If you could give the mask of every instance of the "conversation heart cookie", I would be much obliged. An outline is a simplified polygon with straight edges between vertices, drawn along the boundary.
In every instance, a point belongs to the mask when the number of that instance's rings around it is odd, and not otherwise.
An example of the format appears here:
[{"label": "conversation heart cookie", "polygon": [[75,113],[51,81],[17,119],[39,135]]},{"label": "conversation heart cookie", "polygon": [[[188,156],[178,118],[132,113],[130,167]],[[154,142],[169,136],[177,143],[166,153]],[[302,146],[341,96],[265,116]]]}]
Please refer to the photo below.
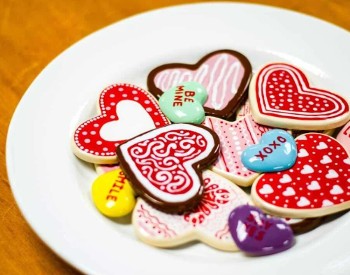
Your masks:
[{"label": "conversation heart cookie", "polygon": [[173,63],[160,66],[152,70],[149,75],[147,82],[149,91],[158,98],[166,91],[184,81],[194,81],[199,83],[205,87],[208,93],[208,99],[204,106],[206,114],[224,118],[228,118],[232,116],[241,103],[246,97],[246,92],[251,78],[252,70],[250,63],[245,56],[238,52],[230,50],[219,50],[206,55],[195,64],[189,64]]},{"label": "conversation heart cookie", "polygon": [[172,88],[166,91],[160,96],[159,101],[159,105],[164,114],[168,117],[170,121],[177,123],[191,123],[200,124],[204,119],[205,113],[202,105],[204,104],[207,99],[208,95],[204,87],[196,82],[183,82]]},{"label": "conversation heart cookie", "polygon": [[245,192],[224,178],[208,170],[203,171],[204,192],[203,197],[196,208],[181,215],[173,214],[167,214],[157,210],[152,207],[142,199],[138,199],[136,206],[133,213],[132,222],[138,237],[143,241],[148,244],[160,247],[172,247],[187,243],[196,240],[200,241],[218,249],[229,251],[234,251],[238,250],[229,232],[228,223],[228,218],[230,213],[234,208],[251,202]]},{"label": "conversation heart cookie", "polygon": [[350,153],[350,122],[348,122],[339,132],[336,137],[337,140],[343,145],[346,150]]},{"label": "conversation heart cookie", "polygon": [[258,144],[247,147],[243,152],[241,159],[244,166],[249,169],[253,171],[260,172],[270,172],[286,170],[294,165],[297,155],[297,151],[296,144],[293,137],[287,132],[283,130],[275,129],[271,130],[264,134]]},{"label": "conversation heart cookie", "polygon": [[294,243],[294,235],[289,225],[282,220],[277,218],[267,217],[259,208],[248,205],[243,205],[234,209],[229,216],[229,226],[230,232],[237,246],[243,251],[249,254],[258,256],[267,255],[283,251],[289,249]]},{"label": "conversation heart cookie", "polygon": [[112,164],[117,162],[116,151],[117,146],[130,138],[147,131],[170,124],[168,120],[161,111],[156,101],[151,94],[140,88],[130,84],[116,84],[108,87],[101,92],[99,100],[99,106],[101,114],[86,121],[81,124],[76,128],[72,141],[72,146],[74,154],[81,159],[88,162],[100,164]]},{"label": "conversation heart cookie", "polygon": [[210,169],[241,186],[250,186],[258,175],[257,173],[249,170],[242,164],[241,155],[244,149],[252,145],[257,144],[264,133],[270,130],[270,128],[255,123],[251,116],[249,115],[238,121],[231,122],[214,117],[207,116],[202,124],[212,129],[219,136],[220,142],[220,153],[216,162],[212,165]]},{"label": "conversation heart cookie", "polygon": [[122,170],[120,168],[101,175],[93,182],[91,192],[93,201],[96,207],[100,212],[106,216],[114,218],[117,217],[121,217],[131,213],[135,205],[134,193],[131,187],[129,182],[126,178]]},{"label": "conversation heart cookie", "polygon": [[252,187],[251,194],[255,204],[264,210],[275,215],[293,218],[299,218],[318,217],[338,212],[350,208],[350,159],[348,153],[340,143],[333,138],[323,134],[315,133],[308,133],[296,138],[298,153],[297,159],[293,167],[287,170],[280,172],[266,173],[256,179]]},{"label": "conversation heart cookie", "polygon": [[335,93],[317,88],[311,87],[305,74],[299,69],[291,65],[282,63],[272,63],[264,66],[252,79],[249,90],[249,100],[253,116],[256,122],[274,127],[291,129],[306,130],[324,130],[336,128],[346,123],[350,117],[349,105],[346,99]]},{"label": "conversation heart cookie", "polygon": [[124,143],[117,148],[117,152],[121,167],[130,180],[135,191],[139,195],[151,205],[156,208],[169,213],[179,213],[191,209],[197,205],[203,193],[203,188],[201,171],[215,161],[218,155],[219,149],[219,140],[216,134],[211,130],[201,125],[185,124],[173,124],[159,128],[140,135]]}]

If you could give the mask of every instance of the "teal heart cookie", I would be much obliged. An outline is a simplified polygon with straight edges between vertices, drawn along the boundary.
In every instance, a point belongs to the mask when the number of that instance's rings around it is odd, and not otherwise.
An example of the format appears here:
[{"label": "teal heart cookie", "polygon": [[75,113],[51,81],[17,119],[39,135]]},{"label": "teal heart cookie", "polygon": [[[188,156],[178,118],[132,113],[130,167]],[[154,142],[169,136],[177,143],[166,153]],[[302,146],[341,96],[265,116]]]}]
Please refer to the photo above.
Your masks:
[{"label": "teal heart cookie", "polygon": [[253,145],[246,148],[243,152],[241,158],[243,165],[250,170],[258,172],[273,172],[282,171],[291,168],[294,164],[296,160],[297,156],[297,149],[295,141],[293,137],[287,132],[283,130],[276,129],[266,132],[261,138],[259,144]]},{"label": "teal heart cookie", "polygon": [[189,123],[200,124],[205,119],[205,114],[203,106],[206,101],[208,97],[208,93],[204,87],[198,83],[194,82],[182,82],[176,86],[164,92],[162,96],[159,99],[159,105],[163,113],[167,116],[169,120],[175,123]]}]

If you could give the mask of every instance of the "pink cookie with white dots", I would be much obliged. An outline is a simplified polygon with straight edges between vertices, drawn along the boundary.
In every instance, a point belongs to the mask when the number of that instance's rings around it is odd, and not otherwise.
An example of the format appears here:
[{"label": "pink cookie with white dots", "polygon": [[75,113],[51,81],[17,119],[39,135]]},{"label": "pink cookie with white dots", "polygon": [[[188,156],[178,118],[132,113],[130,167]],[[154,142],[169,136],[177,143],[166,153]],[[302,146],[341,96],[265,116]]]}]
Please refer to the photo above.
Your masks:
[{"label": "pink cookie with white dots", "polygon": [[350,208],[350,161],[349,154],[341,144],[335,139],[326,135],[318,133],[307,133],[296,138],[296,142],[298,150],[298,155],[295,165],[291,168],[281,172],[267,173],[259,177],[253,184],[251,194],[254,202],[266,211],[275,215],[293,218],[304,218],[324,216]]},{"label": "pink cookie with white dots", "polygon": [[157,102],[151,94],[140,88],[130,84],[117,84],[108,87],[101,92],[99,100],[99,106],[101,114],[86,121],[79,125],[75,131],[72,144],[73,151],[76,156],[85,161],[98,164],[110,164],[117,163],[116,151],[116,147],[127,140],[152,129],[162,127],[171,123],[161,111]]},{"label": "pink cookie with white dots", "polygon": [[241,153],[248,147],[258,143],[262,135],[272,129],[258,124],[253,120],[252,115],[248,115],[241,119],[233,122],[227,121],[219,118],[207,116],[202,124],[216,132],[220,140],[220,151],[219,156],[215,163],[212,165],[210,169],[235,183],[235,184],[246,187],[251,185],[259,174],[249,170],[245,167],[241,161]]},{"label": "pink cookie with white dots", "polygon": [[350,111],[349,104],[345,98],[333,92],[317,88],[311,87],[305,74],[299,69],[289,64],[281,63],[272,63],[264,66],[253,78],[250,84],[249,93],[249,100],[253,117],[257,123],[281,128],[303,130],[326,130],[335,128],[343,125],[350,119]]}]

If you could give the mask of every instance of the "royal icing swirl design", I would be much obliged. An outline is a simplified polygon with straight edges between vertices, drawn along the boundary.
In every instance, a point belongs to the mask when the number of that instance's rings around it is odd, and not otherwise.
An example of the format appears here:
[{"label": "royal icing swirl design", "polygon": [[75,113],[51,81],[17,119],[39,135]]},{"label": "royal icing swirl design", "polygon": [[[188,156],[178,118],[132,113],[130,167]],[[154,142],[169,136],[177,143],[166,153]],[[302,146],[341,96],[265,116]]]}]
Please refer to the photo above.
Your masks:
[{"label": "royal icing swirl design", "polygon": [[121,165],[130,179],[137,193],[146,199],[152,198],[150,203],[157,206],[170,207],[174,212],[178,207],[182,208],[189,204],[193,206],[194,200],[202,193],[202,181],[200,177],[199,170],[204,166],[208,165],[216,159],[219,148],[219,140],[215,133],[204,127],[188,124],[174,124],[162,128],[156,129],[132,139],[118,147],[118,155]]},{"label": "royal icing swirl design", "polygon": [[348,154],[342,145],[333,138],[323,134],[315,133],[308,133],[297,138],[296,140],[298,151],[298,156],[295,165],[291,168],[282,172],[272,173],[265,174],[257,179],[252,188],[252,196],[255,202],[270,212],[278,215],[298,218],[317,217],[337,212],[346,209],[350,208],[350,159]]},{"label": "royal icing swirl design", "polygon": [[153,96],[146,91],[133,85],[127,84],[117,84],[108,87],[102,91],[99,101],[101,115],[95,117],[86,121],[77,127],[74,134],[73,143],[73,152],[80,158],[89,162],[101,164],[109,164],[117,162],[115,150],[117,146],[130,138],[149,130],[170,124],[168,120],[163,114]]},{"label": "royal icing swirl design", "polygon": [[237,52],[228,50],[221,50],[210,54],[204,57],[196,65],[178,64],[170,64],[161,66],[153,70],[150,74],[148,80],[148,85],[151,92],[159,96],[165,91],[183,82],[192,81],[197,82],[204,86],[208,92],[208,98],[204,106],[207,113],[218,116],[226,117],[231,116],[238,106],[249,83],[251,75],[251,67],[249,61],[241,54]]},{"label": "royal icing swirl design", "polygon": [[253,78],[250,90],[250,102],[252,107],[253,116],[258,123],[279,127],[294,129],[317,130],[321,130],[334,128],[343,124],[348,120],[350,115],[348,102],[342,97],[332,92],[311,87],[304,73],[300,70],[292,65],[281,63],[273,63],[265,66],[258,72],[257,76]]},{"label": "royal icing swirl design", "polygon": [[206,169],[203,173],[204,192],[203,196],[198,205],[193,211],[185,213],[181,215],[167,214],[161,211],[156,210],[143,200],[139,199],[133,213],[133,224],[140,239],[152,245],[164,247],[171,247],[186,243],[195,240],[199,240],[218,249],[234,251],[238,249],[233,241],[228,228],[228,217],[232,209],[240,205],[251,203],[247,194],[242,190],[224,178]]},{"label": "royal icing swirl design", "polygon": [[220,153],[216,162],[212,165],[211,169],[215,172],[231,180],[235,183],[242,186],[247,186],[251,185],[258,174],[247,169],[241,162],[241,153],[248,147],[258,143],[262,135],[266,132],[270,130],[270,128],[255,123],[250,114],[242,119],[234,122],[231,122],[217,118],[207,116],[203,124],[204,125],[210,128],[218,134],[220,141]]}]

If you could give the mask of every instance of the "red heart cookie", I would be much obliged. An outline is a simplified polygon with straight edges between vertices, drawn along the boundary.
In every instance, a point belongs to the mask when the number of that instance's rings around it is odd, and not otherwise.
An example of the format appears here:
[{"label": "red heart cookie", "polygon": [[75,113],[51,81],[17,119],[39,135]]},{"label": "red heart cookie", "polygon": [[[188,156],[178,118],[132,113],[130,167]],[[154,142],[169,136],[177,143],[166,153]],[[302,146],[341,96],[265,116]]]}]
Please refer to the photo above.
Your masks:
[{"label": "red heart cookie", "polygon": [[270,128],[255,123],[250,114],[237,121],[231,122],[214,117],[207,116],[202,124],[211,129],[218,134],[220,141],[220,153],[217,160],[210,169],[223,176],[240,186],[250,186],[258,175],[258,173],[248,170],[243,164],[241,160],[241,153],[248,147],[258,143],[262,135],[266,132],[270,130]]},{"label": "red heart cookie", "polygon": [[298,151],[298,156],[295,164],[291,169],[275,173],[267,173],[259,177],[254,183],[252,187],[252,197],[255,203],[266,211],[276,215],[285,216],[293,218],[302,218],[323,216],[341,211],[350,208],[350,159],[348,154],[342,145],[335,139],[326,135],[317,133],[308,133],[297,138],[296,140]]},{"label": "red heart cookie", "polygon": [[227,118],[232,116],[239,105],[245,97],[246,92],[252,73],[252,69],[248,59],[240,53],[232,50],[220,50],[211,53],[205,56],[194,65],[177,63],[162,65],[152,70],[148,77],[148,88],[155,96],[159,97],[166,91],[182,82],[189,81],[194,81],[199,83],[205,87],[208,93],[208,98],[204,106],[205,112],[210,115],[218,116],[223,118]]},{"label": "red heart cookie", "polygon": [[116,147],[126,140],[149,130],[167,125],[170,123],[161,111],[156,101],[151,94],[141,88],[128,84],[118,84],[110,86],[103,90],[100,96],[99,103],[101,114],[82,123],[75,131],[73,139],[73,152],[80,158],[88,162],[100,164],[112,164],[117,162],[116,153]]},{"label": "red heart cookie", "polygon": [[217,157],[219,150],[219,141],[217,135],[209,129],[203,126],[188,124],[173,124],[150,131],[134,138],[124,143],[117,148],[117,153],[121,166],[131,182],[135,191],[152,206],[166,212],[173,213],[177,213],[189,210],[197,205],[200,200],[203,190],[201,170],[211,164]]},{"label": "red heart cookie", "polygon": [[342,97],[332,92],[311,87],[304,73],[300,70],[292,65],[280,63],[273,63],[265,66],[254,76],[250,85],[249,94],[249,98],[253,116],[257,123],[278,127],[290,129],[309,130],[322,130],[335,128],[344,124],[350,119],[349,103]]}]

